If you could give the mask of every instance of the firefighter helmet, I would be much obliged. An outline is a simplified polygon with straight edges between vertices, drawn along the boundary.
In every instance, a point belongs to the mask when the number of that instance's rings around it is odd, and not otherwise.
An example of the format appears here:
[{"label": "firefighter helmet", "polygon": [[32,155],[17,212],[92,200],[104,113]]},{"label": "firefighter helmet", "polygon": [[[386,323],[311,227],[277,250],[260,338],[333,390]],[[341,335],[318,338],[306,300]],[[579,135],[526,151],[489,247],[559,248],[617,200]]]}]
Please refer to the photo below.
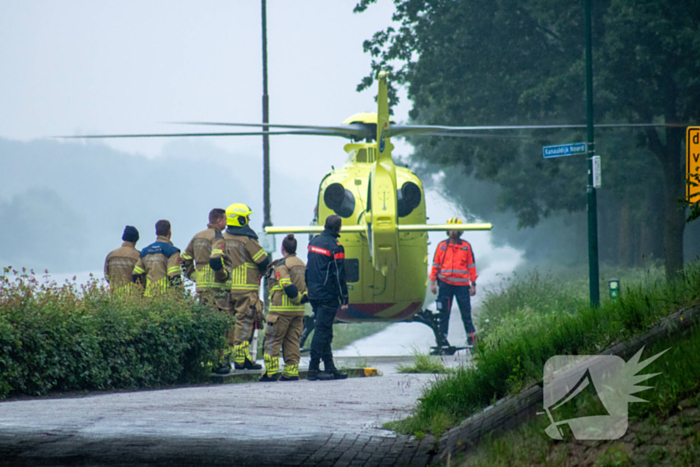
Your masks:
[{"label": "firefighter helmet", "polygon": [[229,206],[226,210],[227,225],[230,226],[242,227],[248,224],[249,218],[253,211],[250,207],[244,204],[240,203],[234,203]]}]

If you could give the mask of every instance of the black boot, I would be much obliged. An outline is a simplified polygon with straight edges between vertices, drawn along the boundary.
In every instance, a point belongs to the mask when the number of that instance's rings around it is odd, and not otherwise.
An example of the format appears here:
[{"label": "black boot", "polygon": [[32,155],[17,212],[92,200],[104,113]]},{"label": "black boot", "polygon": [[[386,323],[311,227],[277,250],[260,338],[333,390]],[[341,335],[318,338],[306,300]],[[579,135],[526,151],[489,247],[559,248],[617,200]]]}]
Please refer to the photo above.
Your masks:
[{"label": "black boot", "polygon": [[324,366],[325,372],[331,376],[331,379],[335,380],[348,379],[348,374],[340,372],[335,366],[333,361],[331,360],[329,361],[324,361]]},{"label": "black boot", "polygon": [[261,382],[277,382],[279,377],[279,373],[275,374],[271,376],[266,373],[264,373],[259,380]]},{"label": "black boot", "polygon": [[234,361],[234,368],[237,370],[258,370],[262,369],[262,365],[256,363],[251,361],[251,360],[246,357],[245,361],[242,365]]},{"label": "black boot", "polygon": [[222,363],[220,363],[217,367],[213,369],[214,374],[224,375],[229,374],[231,369],[230,363],[226,362]]},{"label": "black boot", "polygon": [[319,380],[323,381],[332,379],[332,376],[326,372],[320,371],[319,367],[320,361],[312,361],[309,366],[307,377],[308,381],[315,381]]}]

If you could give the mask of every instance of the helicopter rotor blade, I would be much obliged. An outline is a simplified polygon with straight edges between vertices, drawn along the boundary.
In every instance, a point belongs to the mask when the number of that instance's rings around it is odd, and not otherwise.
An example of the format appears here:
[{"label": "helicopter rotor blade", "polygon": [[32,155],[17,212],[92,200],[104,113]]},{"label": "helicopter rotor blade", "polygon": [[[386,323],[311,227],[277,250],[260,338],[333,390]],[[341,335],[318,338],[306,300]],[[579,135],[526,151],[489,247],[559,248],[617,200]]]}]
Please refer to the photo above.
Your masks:
[{"label": "helicopter rotor blade", "polygon": [[249,136],[272,135],[302,135],[325,136],[333,136],[338,137],[351,138],[351,136],[341,133],[328,130],[292,130],[288,131],[268,131],[246,132],[230,132],[208,133],[186,133],[142,134],[116,134],[94,135],[83,135],[79,136],[75,135],[67,136],[54,136],[54,138],[73,139],[92,139],[115,138],[148,138],[171,137],[201,137],[224,136]]},{"label": "helicopter rotor blade", "polygon": [[[585,124],[564,124],[562,125],[519,125],[497,126],[448,126],[426,125],[393,125],[390,129],[391,136],[415,135],[436,136],[459,136],[455,133],[471,131],[500,130],[525,130],[548,129],[583,129],[588,126]],[[689,126],[684,124],[670,123],[624,123],[622,124],[596,124],[595,128],[636,128],[659,127],[684,127]]]},{"label": "helicopter rotor blade", "polygon": [[307,125],[277,124],[261,123],[263,124],[243,123],[217,122],[198,122],[192,121],[190,122],[165,122],[172,124],[187,124],[194,125],[217,126],[251,127],[276,128],[304,130],[316,130],[337,132],[357,139],[373,136],[372,130],[366,125],[356,123],[352,124],[337,126]]},{"label": "helicopter rotor blade", "polygon": [[456,138],[466,138],[499,139],[522,139],[531,140],[536,138],[534,136],[514,135],[509,135],[501,133],[499,134],[494,133],[492,134],[462,133],[455,132],[433,131],[434,132],[405,133],[399,135],[391,134],[391,137],[405,137],[410,135],[413,136],[442,136]]}]

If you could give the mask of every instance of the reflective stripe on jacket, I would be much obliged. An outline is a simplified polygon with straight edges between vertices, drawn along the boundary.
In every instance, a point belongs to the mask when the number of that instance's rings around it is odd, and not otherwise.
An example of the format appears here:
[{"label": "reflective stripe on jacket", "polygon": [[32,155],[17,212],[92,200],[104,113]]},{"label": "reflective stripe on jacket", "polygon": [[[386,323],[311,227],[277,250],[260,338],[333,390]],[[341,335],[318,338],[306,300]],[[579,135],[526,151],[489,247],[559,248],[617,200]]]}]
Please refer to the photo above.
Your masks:
[{"label": "reflective stripe on jacket", "polygon": [[438,279],[452,285],[470,285],[471,282],[475,282],[478,276],[476,272],[475,261],[473,250],[469,242],[460,239],[457,244],[452,244],[448,239],[439,243],[436,249],[430,275],[430,279],[434,281]]}]

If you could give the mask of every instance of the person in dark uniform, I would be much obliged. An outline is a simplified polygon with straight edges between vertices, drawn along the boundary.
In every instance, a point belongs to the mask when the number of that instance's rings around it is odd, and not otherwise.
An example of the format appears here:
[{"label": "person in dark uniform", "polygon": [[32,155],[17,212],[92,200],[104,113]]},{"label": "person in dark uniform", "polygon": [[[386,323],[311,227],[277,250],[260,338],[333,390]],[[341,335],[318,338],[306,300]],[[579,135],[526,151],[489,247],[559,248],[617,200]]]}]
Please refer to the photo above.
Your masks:
[{"label": "person in dark uniform", "polygon": [[[348,374],[340,372],[334,365],[331,347],[333,332],[332,326],[339,306],[344,310],[348,308],[348,293],[345,278],[344,259],[345,255],[343,247],[338,240],[342,223],[340,216],[332,215],[326,219],[324,231],[310,241],[308,248],[308,257],[306,273],[306,282],[309,299],[315,314],[315,329],[311,345],[308,380],[319,380],[346,379]],[[324,371],[320,371],[320,360],[324,362]]]}]

